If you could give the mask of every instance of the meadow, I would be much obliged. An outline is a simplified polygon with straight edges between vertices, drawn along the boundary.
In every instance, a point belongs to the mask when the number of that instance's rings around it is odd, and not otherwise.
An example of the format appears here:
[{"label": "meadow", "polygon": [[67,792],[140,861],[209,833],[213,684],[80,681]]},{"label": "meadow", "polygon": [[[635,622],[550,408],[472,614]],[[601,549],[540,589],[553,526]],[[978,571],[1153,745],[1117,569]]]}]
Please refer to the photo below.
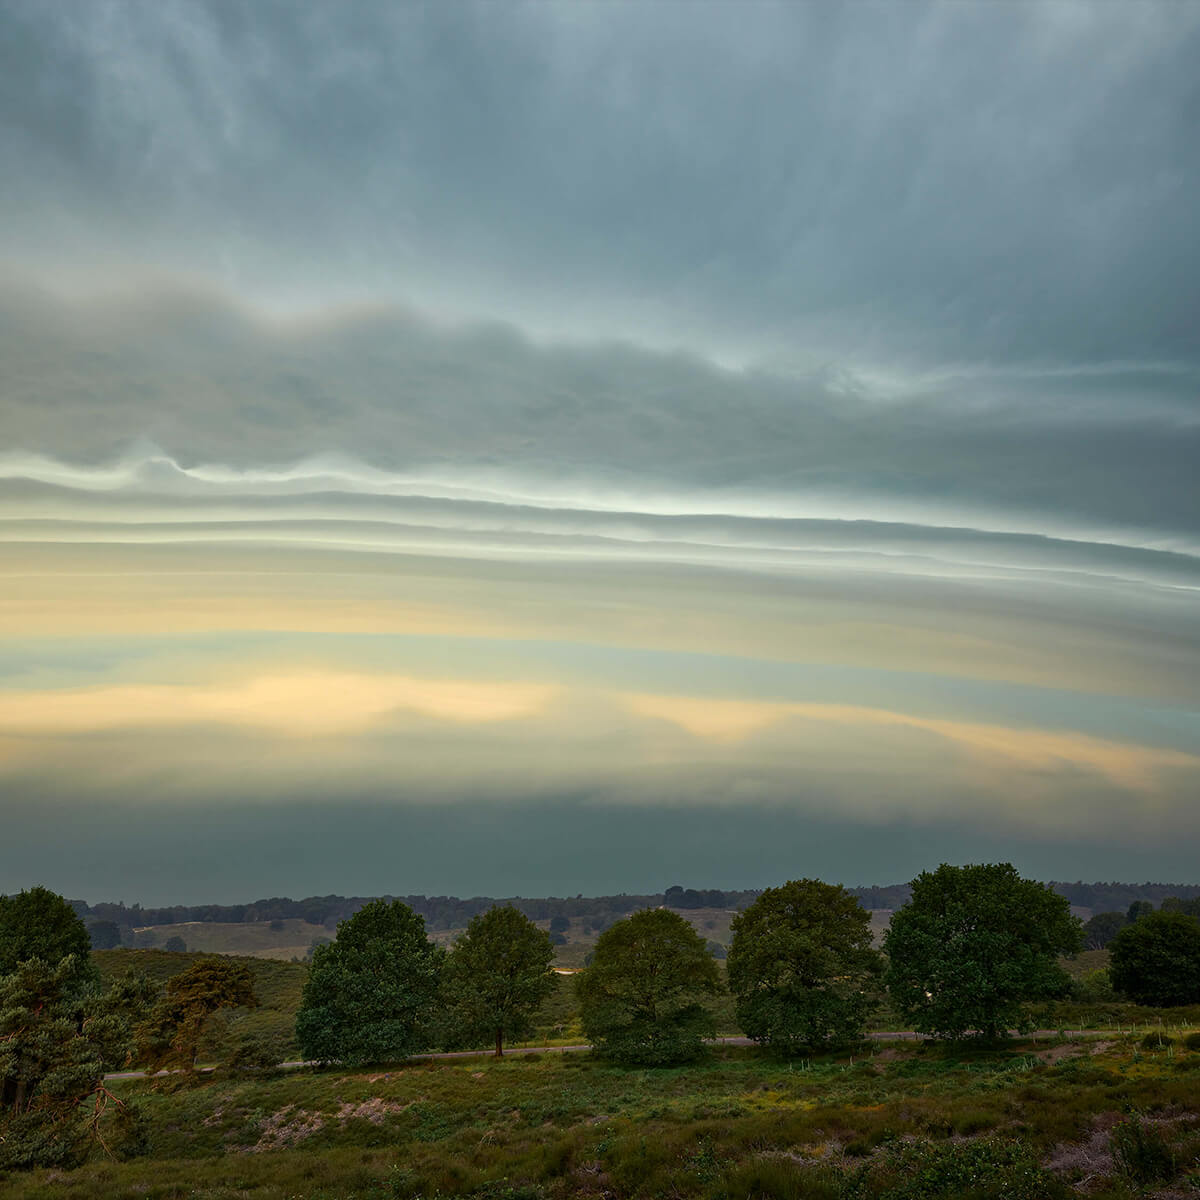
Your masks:
[{"label": "meadow", "polygon": [[118,1198],[235,1200],[372,1200],[461,1196],[485,1200],[557,1200],[568,1197],[666,1197],[736,1200],[764,1197],[908,1200],[974,1196],[1029,1200],[1080,1194],[1102,1198],[1200,1195],[1200,1038],[1175,1037],[1152,1046],[1140,1035],[1018,1042],[996,1049],[966,1049],[909,1043],[864,1045],[855,1053],[780,1063],[753,1049],[720,1048],[698,1065],[640,1071],[606,1065],[586,1052],[430,1061],[368,1071],[302,1070],[265,1075],[217,1073],[195,1080],[121,1081],[114,1090],[144,1114],[146,1134],[142,1157],[113,1163],[98,1155],[76,1171],[38,1171],[8,1180],[2,1195],[15,1200]]}]

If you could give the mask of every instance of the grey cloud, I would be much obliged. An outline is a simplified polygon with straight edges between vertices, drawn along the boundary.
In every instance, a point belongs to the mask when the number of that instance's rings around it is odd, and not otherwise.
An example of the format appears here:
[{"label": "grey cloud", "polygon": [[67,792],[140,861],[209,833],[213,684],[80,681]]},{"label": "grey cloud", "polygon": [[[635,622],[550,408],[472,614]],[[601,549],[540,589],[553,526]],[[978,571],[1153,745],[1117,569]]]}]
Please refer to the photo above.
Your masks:
[{"label": "grey cloud", "polygon": [[831,9],[797,5],[587,6],[356,3],[301,8],[281,3],[42,4],[12,0],[1,6],[0,149],[6,176],[3,254],[101,267],[127,258],[222,275],[234,286],[278,298],[383,294],[462,312],[507,315],[538,328],[688,344],[702,351],[805,362],[1195,361],[1200,246],[1192,214],[1199,181],[1200,13],[1190,4],[857,5]]},{"label": "grey cloud", "polygon": [[[1200,369],[1159,370],[1126,364],[1075,372],[961,372],[877,384],[845,373],[798,376],[718,369],[697,358],[621,346],[539,346],[505,327],[441,327],[394,309],[317,322],[268,325],[215,295],[151,290],[138,301],[59,302],[13,283],[0,294],[0,344],[5,432],[4,474],[100,492],[107,469],[129,493],[206,498],[292,493],[352,493],[358,518],[381,517],[377,495],[637,514],[863,520],[1032,534],[1195,554],[1200,495],[1200,412],[1195,405]],[[75,472],[28,460],[31,453],[78,466]],[[589,529],[604,537],[617,522],[612,515]]]}]

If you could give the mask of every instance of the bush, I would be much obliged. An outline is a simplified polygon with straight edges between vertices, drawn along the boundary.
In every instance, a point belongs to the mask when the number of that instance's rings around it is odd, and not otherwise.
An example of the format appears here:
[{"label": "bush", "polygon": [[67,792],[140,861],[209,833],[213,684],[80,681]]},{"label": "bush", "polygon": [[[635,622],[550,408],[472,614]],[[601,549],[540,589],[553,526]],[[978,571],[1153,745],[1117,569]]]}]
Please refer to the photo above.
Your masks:
[{"label": "bush", "polygon": [[1195,1051],[1200,1051],[1200,1031],[1186,1035],[1183,1040],[1183,1044],[1188,1050]]},{"label": "bush", "polygon": [[716,1200],[762,1200],[768,1196],[773,1200],[838,1200],[843,1194],[842,1181],[837,1172],[827,1167],[797,1163],[784,1158],[761,1158],[732,1168],[712,1194]]},{"label": "bush", "polygon": [[877,1157],[847,1177],[844,1200],[868,1200],[877,1196],[891,1200],[1052,1200],[1069,1195],[1065,1186],[1039,1165],[1031,1149],[1022,1143],[989,1138],[966,1142],[915,1142],[889,1145]]},{"label": "bush", "polygon": [[276,1069],[286,1056],[286,1042],[282,1037],[265,1034],[245,1034],[238,1041],[229,1055],[226,1064],[229,1069],[237,1071],[268,1071]]},{"label": "bush", "polygon": [[1110,1134],[1110,1150],[1118,1170],[1131,1182],[1141,1185],[1168,1180],[1176,1173],[1175,1157],[1161,1129],[1148,1123],[1137,1114],[1133,1114],[1126,1120],[1115,1126]]},{"label": "bush", "polygon": [[1168,1048],[1173,1045],[1173,1039],[1168,1035],[1161,1031],[1152,1031],[1144,1036],[1141,1040],[1141,1048],[1149,1050],[1160,1050]]}]

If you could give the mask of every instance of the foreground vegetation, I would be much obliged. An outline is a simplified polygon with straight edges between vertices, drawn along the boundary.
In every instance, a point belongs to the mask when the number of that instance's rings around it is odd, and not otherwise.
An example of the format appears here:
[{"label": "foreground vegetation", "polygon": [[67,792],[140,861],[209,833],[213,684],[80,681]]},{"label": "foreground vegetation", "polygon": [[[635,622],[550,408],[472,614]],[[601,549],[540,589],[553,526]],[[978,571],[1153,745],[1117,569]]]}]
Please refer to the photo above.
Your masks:
[{"label": "foreground vegetation", "polygon": [[466,1196],[485,1200],[581,1197],[814,1198],[910,1200],[972,1196],[1035,1200],[1073,1194],[1107,1197],[1200,1195],[1200,1049],[1177,1037],[1157,1047],[1128,1038],[1019,1043],[988,1051],[901,1044],[867,1046],[855,1053],[782,1063],[749,1049],[724,1049],[698,1065],[638,1071],[604,1063],[587,1054],[443,1061],[357,1072],[304,1070],[271,1076],[218,1074],[192,1083],[131,1081],[119,1085],[120,1097],[140,1108],[144,1121],[142,1157],[113,1163],[96,1156],[75,1171],[41,1170],[7,1179],[3,1194],[15,1200],[179,1197],[336,1200]]}]

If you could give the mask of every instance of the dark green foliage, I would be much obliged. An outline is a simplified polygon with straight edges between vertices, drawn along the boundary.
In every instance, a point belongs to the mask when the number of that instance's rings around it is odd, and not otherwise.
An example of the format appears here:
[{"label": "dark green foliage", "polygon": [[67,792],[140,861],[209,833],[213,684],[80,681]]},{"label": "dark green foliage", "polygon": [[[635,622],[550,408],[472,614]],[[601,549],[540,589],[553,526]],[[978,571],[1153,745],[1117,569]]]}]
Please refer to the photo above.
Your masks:
[{"label": "dark green foliage", "polygon": [[1058,956],[1079,951],[1082,940],[1080,922],[1070,914],[1067,900],[1040,883],[1021,878],[1010,863],[956,867],[944,865],[913,880],[911,901],[894,915],[883,945],[889,960],[886,982],[892,1004],[919,1032],[956,1038],[977,1034],[987,1039],[1005,1038],[1010,1027],[1027,1026],[1022,1002],[1066,995],[1070,981],[1056,962]]},{"label": "dark green foliage", "polygon": [[88,928],[90,947],[96,950],[111,949],[121,946],[121,936],[119,927],[113,921],[101,920],[91,924]]},{"label": "dark green foliage", "polygon": [[727,960],[729,987],[737,999],[737,1021],[747,1035],[785,1055],[860,1039],[872,1001],[868,988],[879,971],[879,958],[871,946],[870,917],[854,897],[841,887],[806,878],[767,890],[732,922],[733,937]]},{"label": "dark green foliage", "polygon": [[1146,1185],[1169,1180],[1176,1174],[1177,1165],[1175,1156],[1161,1128],[1148,1122],[1136,1113],[1113,1127],[1109,1137],[1110,1150],[1118,1170],[1131,1182],[1137,1185]]},{"label": "dark green foliage", "polygon": [[555,988],[555,978],[551,968],[555,950],[549,936],[513,907],[498,907],[474,917],[447,957],[443,978],[443,991],[446,1008],[447,1045],[494,1044],[497,1057],[502,1055],[504,1042],[527,1037],[532,1031],[532,1015]]},{"label": "dark green foliage", "polygon": [[1183,1043],[1186,1048],[1191,1051],[1200,1051],[1200,1032],[1187,1034],[1183,1039]]},{"label": "dark green foliage", "polygon": [[570,927],[570,922],[568,918],[562,915],[557,915],[552,917],[549,923],[549,931],[552,933],[566,933]]},{"label": "dark green foliage", "polygon": [[185,953],[187,950],[186,941],[179,935],[173,935],[168,938],[164,944],[164,948],[167,952],[176,953]]},{"label": "dark green foliage", "polygon": [[296,1023],[296,1034],[303,1057],[323,1062],[341,1062],[352,1065],[400,1060],[427,1046],[436,1013],[444,951],[428,940],[423,919],[403,903],[378,900],[368,904],[339,926],[335,941],[315,948]]},{"label": "dark green foliage", "polygon": [[964,1142],[912,1142],[889,1146],[849,1178],[841,1195],[844,1200],[1047,1200],[1070,1195],[1067,1188],[1039,1165],[1035,1153],[1021,1142],[988,1138]]},{"label": "dark green foliage", "polygon": [[1143,899],[1132,902],[1127,911],[1127,920],[1130,924],[1135,923],[1144,917],[1149,915],[1155,911],[1155,907],[1152,901]]},{"label": "dark green foliage", "polygon": [[1123,929],[1110,944],[1110,974],[1114,988],[1139,1004],[1173,1006],[1200,1002],[1200,920],[1178,912],[1153,912]]},{"label": "dark green foliage", "polygon": [[43,887],[36,886],[12,896],[0,896],[0,975],[6,975],[16,970],[19,964],[35,958],[53,966],[70,956],[74,974],[68,985],[69,989],[81,994],[95,984],[95,974],[89,959],[91,943],[86,926],[69,903],[60,896]]},{"label": "dark green foliage", "polygon": [[1104,949],[1121,929],[1129,923],[1127,914],[1119,912],[1103,912],[1093,916],[1083,926],[1085,949]]},{"label": "dark green foliage", "polygon": [[263,1072],[276,1068],[285,1059],[287,1051],[286,1041],[282,1038],[266,1034],[247,1033],[240,1036],[235,1042],[225,1061],[224,1065],[231,1070]]},{"label": "dark green foliage", "polygon": [[258,1001],[253,989],[252,975],[245,965],[216,956],[207,956],[197,960],[188,968],[168,980],[165,994],[138,1030],[139,1057],[148,1070],[177,1069],[194,1070],[201,1037],[208,1018],[220,1009],[257,1006]]},{"label": "dark green foliage", "polygon": [[113,1097],[102,1081],[103,1072],[125,1064],[132,1044],[132,1028],[152,993],[144,978],[126,977],[105,996],[94,990],[79,998],[77,965],[70,955],[52,966],[38,957],[25,961],[14,971],[0,977],[0,1170],[45,1165],[68,1165],[79,1161],[96,1142],[111,1152],[117,1145],[127,1149],[136,1139],[135,1110]]},{"label": "dark green foliage", "polygon": [[647,909],[613,925],[598,938],[590,965],[576,980],[583,1029],[600,1054],[622,1064],[663,1065],[691,1060],[702,1052],[705,1038],[713,1035],[714,1024],[701,1001],[717,993],[721,986],[718,969],[704,942],[685,919],[667,909]]},{"label": "dark green foliage", "polygon": [[1169,1048],[1174,1044],[1173,1039],[1165,1033],[1160,1031],[1151,1031],[1142,1037],[1140,1044],[1143,1049],[1154,1050],[1160,1050]]}]

